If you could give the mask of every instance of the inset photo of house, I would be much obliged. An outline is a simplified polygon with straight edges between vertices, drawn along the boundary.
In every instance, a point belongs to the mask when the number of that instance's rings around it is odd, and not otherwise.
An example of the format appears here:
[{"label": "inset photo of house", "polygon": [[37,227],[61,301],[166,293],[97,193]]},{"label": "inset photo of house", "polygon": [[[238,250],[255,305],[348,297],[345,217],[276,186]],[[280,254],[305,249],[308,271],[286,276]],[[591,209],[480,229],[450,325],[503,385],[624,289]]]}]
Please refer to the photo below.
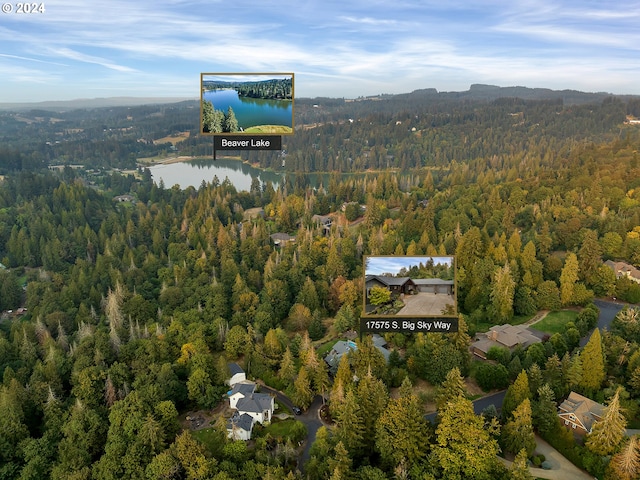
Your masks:
[{"label": "inset photo of house", "polygon": [[455,269],[455,259],[451,256],[367,256],[365,260],[365,281],[364,308],[365,316],[389,316],[428,317],[457,316]]}]

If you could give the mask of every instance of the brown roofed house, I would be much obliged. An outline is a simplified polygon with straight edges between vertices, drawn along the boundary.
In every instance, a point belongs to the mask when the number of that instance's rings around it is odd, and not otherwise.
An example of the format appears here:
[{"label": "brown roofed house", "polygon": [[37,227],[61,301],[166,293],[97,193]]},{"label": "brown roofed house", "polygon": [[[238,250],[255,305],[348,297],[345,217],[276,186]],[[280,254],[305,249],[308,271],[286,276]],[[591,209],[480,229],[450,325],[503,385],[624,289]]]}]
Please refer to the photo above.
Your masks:
[{"label": "brown roofed house", "polygon": [[488,333],[478,333],[479,338],[471,346],[471,350],[473,354],[485,359],[490,348],[494,347],[501,347],[506,348],[512,351],[519,345],[525,348],[534,343],[538,343],[543,340],[535,335],[526,326],[505,324],[492,326]]},{"label": "brown roofed house", "polygon": [[616,262],[609,260],[604,263],[604,264],[611,268],[615,273],[617,278],[626,277],[635,282],[640,284],[640,270],[633,265],[629,264],[625,262]]},{"label": "brown roofed house", "polygon": [[559,408],[558,415],[565,425],[569,427],[577,433],[583,435],[591,432],[594,423],[601,420],[604,414],[604,406],[590,399],[572,391],[567,399],[560,404]]}]

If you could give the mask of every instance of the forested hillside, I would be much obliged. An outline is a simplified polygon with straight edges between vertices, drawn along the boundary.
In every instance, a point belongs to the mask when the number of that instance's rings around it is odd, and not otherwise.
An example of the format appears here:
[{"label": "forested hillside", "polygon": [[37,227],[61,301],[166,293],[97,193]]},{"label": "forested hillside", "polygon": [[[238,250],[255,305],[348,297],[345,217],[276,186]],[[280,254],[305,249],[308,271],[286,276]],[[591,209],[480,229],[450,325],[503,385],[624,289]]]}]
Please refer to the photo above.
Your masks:
[{"label": "forested hillside", "polygon": [[[91,187],[82,173],[67,169],[59,173],[33,171],[32,164],[85,162],[89,165],[129,165],[147,142],[127,143],[120,109],[64,114],[64,122],[88,122],[83,132],[67,131],[68,141],[46,146],[55,121],[36,121],[9,142],[0,195],[0,308],[6,310],[0,322],[0,479],[106,479],[463,478],[522,478],[526,457],[532,457],[533,429],[555,443],[566,456],[595,475],[621,475],[621,453],[634,454],[635,442],[624,441],[617,426],[638,421],[640,390],[640,342],[637,309],[624,310],[609,332],[595,332],[583,350],[578,344],[597,322],[594,296],[640,302],[640,284],[621,278],[602,262],[615,259],[640,267],[640,134],[637,126],[622,124],[635,103],[612,98],[593,104],[569,106],[557,101],[508,99],[418,103],[396,113],[386,110],[384,98],[328,105],[296,104],[296,113],[314,121],[287,140],[286,170],[295,171],[277,188],[255,182],[251,190],[239,192],[227,181],[184,190],[153,185],[148,171],[125,177],[113,172]],[[357,328],[363,301],[363,255],[456,255],[460,331],[454,334],[385,335],[392,352],[388,364],[366,336],[330,377],[322,357],[346,331]],[[183,420],[187,411],[211,410],[226,400],[227,361],[238,361],[250,376],[284,392],[299,406],[307,409],[316,394],[325,394],[333,422],[319,430],[307,463],[298,465],[297,437],[260,432],[251,444],[227,439],[224,421],[215,422],[206,433],[190,432]],[[468,349],[476,331],[561,308],[572,308],[578,315],[547,341],[524,349],[492,351],[493,363],[474,362]],[[557,420],[556,406],[572,389],[611,406],[610,438],[598,433],[582,447]],[[131,108],[131,128],[145,130],[150,140],[185,128],[197,107],[187,104],[159,115]],[[486,390],[510,386],[502,414],[474,415],[463,380],[470,378]],[[336,171],[321,189],[311,188],[306,171]],[[313,220],[313,214],[334,214],[329,236]],[[269,236],[275,232],[294,234],[296,241],[277,248]],[[8,138],[21,120],[7,114],[1,135]],[[426,403],[438,405],[437,427],[424,418]],[[341,207],[350,201],[363,205],[350,220]],[[516,458],[509,471],[496,458],[499,451]],[[265,167],[275,161],[266,152],[250,157]],[[376,170],[361,177],[343,177],[337,171]],[[195,152],[202,146],[190,138],[179,148]],[[411,384],[436,386],[430,395],[420,394]],[[122,151],[110,149],[102,135],[106,130]],[[134,201],[113,202],[115,194],[130,193]],[[259,206],[265,215],[244,215]]]}]

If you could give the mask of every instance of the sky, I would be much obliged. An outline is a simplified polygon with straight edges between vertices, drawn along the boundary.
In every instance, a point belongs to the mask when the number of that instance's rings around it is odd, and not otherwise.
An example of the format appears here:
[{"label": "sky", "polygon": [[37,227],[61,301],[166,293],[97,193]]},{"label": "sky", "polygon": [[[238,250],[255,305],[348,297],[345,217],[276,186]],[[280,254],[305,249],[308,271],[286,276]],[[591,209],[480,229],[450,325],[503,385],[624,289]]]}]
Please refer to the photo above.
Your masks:
[{"label": "sky", "polygon": [[465,91],[474,83],[631,94],[640,94],[640,1],[609,2],[586,0],[448,0],[382,0],[238,0],[152,0],[52,0],[43,2],[45,13],[17,13],[17,2],[4,1],[0,15],[0,103],[128,96],[199,98],[200,73],[236,72],[241,73],[272,72],[295,73],[295,94],[299,97],[323,96],[345,98],[388,93],[402,93],[424,88],[435,88],[439,91]]},{"label": "sky", "polygon": [[395,275],[403,268],[409,269],[413,266],[418,266],[421,262],[425,264],[429,258],[433,259],[434,264],[443,264],[450,265],[453,257],[439,257],[417,256],[367,256],[365,275],[381,275],[387,273]]}]

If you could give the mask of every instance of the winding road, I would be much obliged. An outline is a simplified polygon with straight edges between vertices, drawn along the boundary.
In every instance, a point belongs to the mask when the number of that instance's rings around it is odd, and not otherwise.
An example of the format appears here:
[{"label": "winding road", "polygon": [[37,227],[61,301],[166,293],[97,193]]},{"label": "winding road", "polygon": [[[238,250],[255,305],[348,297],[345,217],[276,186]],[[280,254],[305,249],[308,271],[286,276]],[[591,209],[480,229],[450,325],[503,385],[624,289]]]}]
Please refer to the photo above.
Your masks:
[{"label": "winding road", "polygon": [[[307,430],[307,436],[305,442],[305,446],[298,459],[299,470],[303,470],[304,465],[310,458],[309,452],[311,447],[315,440],[318,429],[324,424],[320,419],[319,411],[322,405],[322,396],[316,395],[310,407],[300,415],[294,417],[303,423]],[[277,400],[293,412],[294,403],[283,393],[261,383],[261,391],[273,394]]]}]

